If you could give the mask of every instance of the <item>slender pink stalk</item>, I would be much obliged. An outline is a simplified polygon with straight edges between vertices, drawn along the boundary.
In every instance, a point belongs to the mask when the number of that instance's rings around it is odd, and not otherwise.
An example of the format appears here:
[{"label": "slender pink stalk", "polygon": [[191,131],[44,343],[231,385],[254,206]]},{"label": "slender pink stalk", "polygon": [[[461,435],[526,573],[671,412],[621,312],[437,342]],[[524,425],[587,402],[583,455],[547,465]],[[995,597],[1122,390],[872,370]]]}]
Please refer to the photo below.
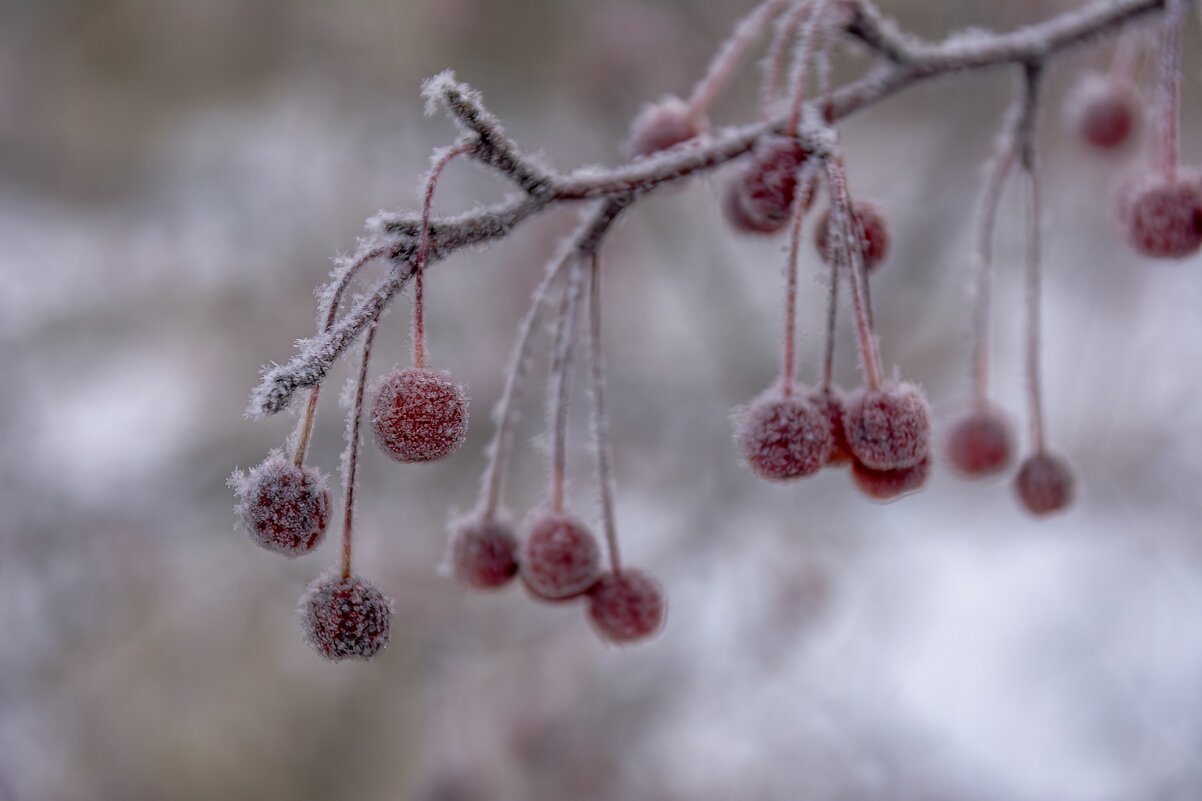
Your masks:
[{"label": "slender pink stalk", "polygon": [[[805,204],[799,201],[794,204],[790,229],[790,241],[787,258],[783,336],[780,371],[783,396],[788,397],[792,395],[795,381],[796,345],[796,302],[802,225],[807,211]],[[798,184],[812,182],[812,171],[806,169]],[[804,188],[797,192],[803,198],[808,190]]]},{"label": "slender pink stalk", "polygon": [[1016,157],[1014,143],[1010,139],[990,164],[983,193],[977,224],[977,233],[973,295],[973,321],[972,376],[974,397],[978,408],[984,409],[988,402],[990,334],[990,315],[993,271],[992,260],[993,239],[1002,192]]},{"label": "slender pink stalk", "polygon": [[612,573],[619,574],[621,569],[614,506],[614,487],[611,463],[609,424],[606,408],[605,393],[606,382],[603,349],[601,342],[601,271],[598,257],[595,253],[591,256],[588,315],[589,319],[588,340],[591,376],[592,418],[593,440],[600,497],[602,523],[609,552]]},{"label": "slender pink stalk", "polygon": [[705,75],[694,87],[688,103],[691,117],[696,120],[704,114],[730,79],[747,49],[756,40],[773,17],[777,15],[787,4],[789,0],[766,0],[737,22],[731,34],[712,59]]},{"label": "slender pink stalk", "polygon": [[352,546],[354,499],[357,476],[357,464],[361,422],[369,360],[376,330],[376,323],[371,323],[365,334],[354,402],[348,416],[347,443],[343,463],[344,498],[343,537],[341,559],[341,574],[344,579],[350,577],[352,568]]},{"label": "slender pink stalk", "polygon": [[1037,454],[1045,450],[1045,436],[1040,357],[1041,333],[1041,192],[1036,170],[1024,162],[1024,168],[1029,188],[1029,202],[1027,206],[1027,219],[1028,233],[1026,253],[1026,321],[1025,352],[1028,404],[1029,408],[1031,437]]},{"label": "slender pink stalk", "polygon": [[788,51],[788,45],[798,26],[813,7],[813,0],[796,0],[789,10],[777,18],[767,52],[761,64],[762,73],[759,91],[759,100],[761,117],[767,118],[779,96],[781,79]]},{"label": "slender pink stalk", "polygon": [[566,463],[566,441],[571,372],[576,333],[576,320],[580,299],[582,279],[578,262],[573,262],[568,283],[565,287],[558,318],[551,372],[552,378],[550,417],[553,430],[551,452],[551,510],[556,513],[562,513],[564,506]]},{"label": "slender pink stalk", "polygon": [[799,129],[803,111],[809,70],[815,59],[816,41],[820,26],[828,15],[831,0],[814,0],[814,7],[802,30],[791,68],[790,87],[792,94],[792,104],[786,129],[786,136],[795,136]]},{"label": "slender pink stalk", "polygon": [[833,381],[835,345],[838,311],[838,290],[839,278],[838,261],[830,264],[827,313],[821,384],[822,392],[828,392],[832,389]]},{"label": "slender pink stalk", "polygon": [[1167,10],[1163,24],[1161,72],[1159,77],[1158,120],[1158,149],[1156,155],[1156,165],[1166,180],[1175,181],[1179,156],[1180,93],[1181,76],[1180,41],[1186,9],[1186,0],[1168,0]]}]

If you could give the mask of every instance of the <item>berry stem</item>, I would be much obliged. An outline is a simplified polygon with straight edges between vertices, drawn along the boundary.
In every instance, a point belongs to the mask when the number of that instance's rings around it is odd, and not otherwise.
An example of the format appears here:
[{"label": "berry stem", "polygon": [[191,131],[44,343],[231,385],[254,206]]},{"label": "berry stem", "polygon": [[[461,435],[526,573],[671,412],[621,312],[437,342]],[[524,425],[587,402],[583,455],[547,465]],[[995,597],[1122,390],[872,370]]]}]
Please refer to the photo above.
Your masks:
[{"label": "berry stem", "polygon": [[575,343],[576,319],[580,298],[582,281],[578,261],[574,260],[567,284],[564,288],[558,315],[551,369],[551,391],[550,416],[553,429],[551,453],[552,478],[551,495],[551,510],[557,514],[562,513],[564,506],[566,463],[566,443],[572,357]]},{"label": "berry stem", "polygon": [[877,391],[884,382],[878,345],[871,316],[868,285],[862,251],[862,241],[857,232],[845,170],[840,153],[835,150],[823,157],[832,205],[834,226],[830,242],[839,249],[841,257],[835,260],[849,270],[860,360],[868,390]]},{"label": "berry stem", "polygon": [[1142,39],[1141,32],[1136,31],[1120,36],[1117,41],[1112,59],[1110,74],[1112,79],[1125,83],[1133,83],[1137,75],[1140,46]]},{"label": "berry stem", "polygon": [[[790,240],[786,265],[786,278],[783,335],[780,370],[783,396],[788,397],[792,395],[795,381],[796,343],[796,301],[802,224],[807,210],[805,204],[799,200],[793,206],[790,230]],[[812,180],[812,171],[807,167],[799,181],[807,183]],[[798,191],[799,198],[806,198],[806,188]]]},{"label": "berry stem", "polygon": [[473,142],[464,142],[436,153],[432,167],[424,182],[421,216],[421,226],[413,261],[414,295],[412,343],[412,359],[414,367],[421,368],[425,366],[426,349],[424,319],[424,285],[423,278],[429,247],[429,233],[432,201],[438,178],[445,167],[456,157],[474,151],[477,145]]},{"label": "berry stem", "polygon": [[1158,104],[1158,135],[1156,165],[1165,179],[1175,181],[1179,156],[1180,93],[1181,75],[1180,42],[1186,10],[1186,0],[1167,0],[1167,9],[1163,24],[1162,54]]},{"label": "berry stem", "polygon": [[830,392],[833,384],[834,359],[837,322],[839,272],[837,261],[832,261],[829,274],[828,301],[823,364],[822,369],[821,388],[823,392]]},{"label": "berry stem", "polygon": [[829,8],[830,0],[814,0],[813,8],[802,29],[791,67],[790,86],[792,93],[792,103],[785,132],[788,137],[795,137],[800,127],[803,110],[809,69],[816,56],[815,51],[817,34]]},{"label": "berry stem", "polygon": [[1026,332],[1025,351],[1028,399],[1031,435],[1036,453],[1043,453],[1045,445],[1044,420],[1040,363],[1041,320],[1041,235],[1040,231],[1041,213],[1040,187],[1036,172],[1024,163],[1024,168],[1029,188],[1029,202],[1027,208],[1028,237],[1027,241]]},{"label": "berry stem", "polygon": [[702,117],[734,73],[742,56],[764,29],[770,20],[786,7],[788,0],[765,0],[737,22],[731,34],[713,57],[703,78],[695,85],[688,103],[691,118],[695,121]]},{"label": "berry stem", "polygon": [[620,573],[620,558],[614,507],[614,487],[611,462],[609,427],[605,398],[606,381],[603,350],[601,342],[601,272],[598,254],[592,253],[590,263],[590,272],[588,318],[588,346],[592,386],[592,422],[595,457],[600,495],[602,523],[610,557],[611,570],[615,574]]},{"label": "berry stem", "polygon": [[341,575],[344,580],[351,577],[354,498],[357,475],[357,465],[361,422],[369,360],[376,330],[376,323],[372,322],[365,333],[354,401],[348,416],[347,429],[347,442],[342,465],[345,504],[344,509],[342,550],[341,557]]},{"label": "berry stem", "polygon": [[762,72],[759,91],[760,114],[763,119],[770,116],[772,106],[776,103],[780,90],[779,86],[790,39],[805,16],[812,8],[812,0],[797,0],[788,11],[777,18],[767,52],[761,63]]},{"label": "berry stem", "polygon": [[1015,160],[1014,142],[1008,138],[989,166],[978,217],[973,294],[972,361],[971,366],[974,397],[978,409],[985,409],[988,403],[990,334],[990,318],[993,268],[992,261],[992,243],[1002,192]]}]

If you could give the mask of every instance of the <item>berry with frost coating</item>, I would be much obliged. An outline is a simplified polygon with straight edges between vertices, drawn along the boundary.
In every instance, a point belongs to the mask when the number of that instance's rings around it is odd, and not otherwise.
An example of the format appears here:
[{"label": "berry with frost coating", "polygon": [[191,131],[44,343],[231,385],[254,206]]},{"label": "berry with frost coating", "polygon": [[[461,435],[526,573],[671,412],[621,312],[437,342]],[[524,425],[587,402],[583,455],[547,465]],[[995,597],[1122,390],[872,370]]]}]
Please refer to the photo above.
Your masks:
[{"label": "berry with frost coating", "polygon": [[229,483],[239,497],[235,509],[243,525],[254,542],[265,549],[291,557],[307,554],[319,545],[326,531],[331,503],[325,476],[314,468],[297,466],[290,460],[276,453],[246,473],[236,470]]},{"label": "berry with frost coating", "polygon": [[686,102],[675,96],[668,95],[655,102],[646,105],[632,121],[630,137],[624,149],[631,159],[654,154],[695,138],[701,131],[700,125]]},{"label": "berry with frost coating", "polygon": [[864,494],[877,501],[890,501],[921,490],[930,476],[931,460],[928,456],[915,465],[908,467],[890,470],[875,470],[866,466],[858,460],[852,460],[851,475],[856,485]]},{"label": "berry with frost coating", "polygon": [[407,463],[434,461],[447,457],[462,445],[466,437],[468,422],[468,403],[462,388],[453,382],[449,373],[425,368],[409,367],[394,372],[382,379],[377,388],[370,418],[371,427],[379,447],[393,459]]},{"label": "berry with frost coating", "polygon": [[1171,180],[1156,178],[1144,181],[1126,192],[1119,212],[1127,230],[1128,241],[1141,255],[1164,259],[1182,259],[1194,254],[1202,245],[1202,181],[1194,176]]},{"label": "berry with frost coating", "polygon": [[812,403],[797,389],[789,396],[783,395],[779,388],[773,388],[737,412],[736,440],[747,463],[759,477],[773,481],[784,481],[813,475],[829,460],[834,443],[829,420],[826,414]]},{"label": "berry with frost coating", "polygon": [[589,590],[601,576],[601,554],[596,538],[585,524],[573,516],[561,513],[544,512],[535,515],[527,526],[527,530],[519,551],[519,573],[526,587],[535,595],[546,600],[564,600],[575,597]]},{"label": "berry with frost coating", "polygon": [[332,661],[348,659],[367,660],[374,656],[387,645],[390,636],[393,611],[392,601],[376,586],[359,576],[344,578],[339,573],[328,573],[314,580],[300,601],[298,610],[301,615],[305,639],[318,654]]},{"label": "berry with frost coating", "polygon": [[478,589],[495,589],[508,584],[517,573],[517,541],[511,526],[502,520],[485,518],[480,515],[472,515],[453,522],[451,534],[451,562],[454,575],[462,584]]},{"label": "berry with frost coating", "polygon": [[1094,73],[1082,77],[1072,91],[1066,106],[1066,114],[1070,128],[1086,143],[1098,150],[1109,151],[1120,148],[1131,140],[1140,123],[1140,104],[1136,89],[1130,82]]},{"label": "berry with frost coating", "polygon": [[952,428],[947,440],[946,451],[948,460],[955,470],[963,476],[971,478],[988,476],[1004,471],[1010,464],[1013,452],[1013,436],[1008,422],[1000,412],[990,409],[982,409],[970,413],[957,421]]},{"label": "berry with frost coating", "polygon": [[879,390],[859,389],[852,393],[846,402],[843,423],[849,447],[857,460],[873,470],[893,470],[916,465],[928,456],[931,426],[929,406],[923,393],[917,386],[906,382],[886,382]]},{"label": "berry with frost coating", "polygon": [[801,204],[804,212],[812,203],[814,194],[812,184],[807,184],[800,189],[803,196],[799,197],[798,172],[808,156],[801,144],[795,138],[769,134],[759,140],[751,156],[751,160],[727,188],[723,203],[728,222],[739,231],[746,233],[769,234],[781,231],[789,221],[795,201]]},{"label": "berry with frost coating", "polygon": [[1058,455],[1044,451],[1035,454],[1024,460],[1015,479],[1015,489],[1021,503],[1031,513],[1038,516],[1044,516],[1066,509],[1074,499],[1075,481],[1073,472],[1067,461]]},{"label": "berry with frost coating", "polygon": [[[876,204],[863,200],[855,200],[854,204],[855,216],[861,232],[860,244],[865,270],[872,271],[886,259],[889,252],[890,240],[888,227],[882,212]],[[828,264],[836,263],[835,255],[830,252],[833,216],[830,209],[824,212],[817,225],[815,236],[815,246],[822,259]]]},{"label": "berry with frost coating", "polygon": [[626,568],[617,573],[605,572],[589,592],[589,618],[598,634],[604,639],[614,644],[626,644],[649,638],[661,629],[665,614],[665,604],[660,584],[642,571]]}]

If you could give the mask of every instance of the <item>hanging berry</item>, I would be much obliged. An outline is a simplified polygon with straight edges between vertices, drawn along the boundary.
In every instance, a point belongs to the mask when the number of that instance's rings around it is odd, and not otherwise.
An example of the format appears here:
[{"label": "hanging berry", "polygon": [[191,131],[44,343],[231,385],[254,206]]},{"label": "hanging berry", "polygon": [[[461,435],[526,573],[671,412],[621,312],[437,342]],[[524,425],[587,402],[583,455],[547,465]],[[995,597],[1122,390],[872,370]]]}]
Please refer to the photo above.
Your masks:
[{"label": "hanging berry", "polygon": [[235,472],[229,482],[239,498],[235,509],[243,525],[253,541],[265,549],[291,557],[309,553],[319,545],[326,533],[331,503],[326,477],[314,468],[298,466],[282,455],[274,454],[247,473]]},{"label": "hanging berry", "polygon": [[318,654],[334,662],[348,659],[369,660],[386,646],[390,638],[393,612],[393,602],[375,585],[358,576],[342,576],[336,572],[319,577],[311,584],[300,602],[299,607],[305,639]]}]

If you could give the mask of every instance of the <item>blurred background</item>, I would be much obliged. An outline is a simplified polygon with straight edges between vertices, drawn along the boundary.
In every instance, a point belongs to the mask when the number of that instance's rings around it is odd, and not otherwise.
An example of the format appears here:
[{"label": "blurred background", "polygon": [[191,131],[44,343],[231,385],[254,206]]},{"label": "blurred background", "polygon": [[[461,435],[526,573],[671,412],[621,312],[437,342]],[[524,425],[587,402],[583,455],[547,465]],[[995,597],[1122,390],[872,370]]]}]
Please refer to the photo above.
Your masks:
[{"label": "blurred background", "polygon": [[[1114,223],[1113,189],[1145,168],[1147,138],[1115,157],[1086,153],[1057,112],[1075,74],[1110,64],[1109,43],[1058,61],[1041,130],[1047,199],[1046,386],[1051,442],[1078,466],[1082,495],[1068,514],[1037,522],[1018,509],[1007,480],[967,484],[938,469],[925,492],[884,506],[862,498],[840,470],[784,487],[757,482],[736,458],[728,414],[775,377],[783,241],[739,239],[720,221],[721,173],[648,198],[620,224],[605,246],[607,331],[620,535],[629,561],[659,576],[670,600],[667,627],[655,642],[621,650],[599,642],[578,605],[540,606],[515,587],[490,596],[466,592],[440,573],[448,515],[473,504],[505,361],[532,286],[579,211],[560,208],[529,222],[503,243],[440,263],[428,281],[431,358],[470,386],[474,419],[467,446],[443,464],[403,467],[366,447],[358,512],[358,569],[397,599],[392,645],[370,664],[325,664],[304,645],[293,608],[309,581],[337,558],[336,527],[319,553],[291,562],[256,548],[236,529],[226,477],[280,445],[295,423],[288,415],[252,423],[242,413],[261,364],[284,360],[313,328],[315,288],[377,210],[412,207],[431,149],[453,140],[449,121],[421,115],[420,80],[449,66],[480,89],[517,141],[560,168],[618,163],[628,120],[647,99],[688,90],[747,2],[740,0],[356,0],[327,4],[288,0],[3,0],[0,9],[0,322],[5,371],[0,406],[0,800],[317,799],[456,801],[567,799],[813,799],[837,801],[1192,801],[1202,797],[1202,403],[1202,263],[1146,263],[1128,251]],[[896,245],[873,285],[886,363],[924,385],[943,424],[968,395],[967,294],[972,208],[1013,76],[999,72],[939,79],[857,115],[842,126],[854,191],[883,205]],[[999,229],[994,388],[1021,433],[1021,202],[1008,192]],[[1021,0],[881,0],[882,9],[927,37],[974,26],[1013,27],[1080,3]],[[507,502],[518,517],[542,497],[542,391],[535,371]],[[816,377],[822,333],[822,270],[807,246],[802,267],[802,378]],[[435,203],[445,213],[500,198],[507,187],[474,167],[452,166]],[[574,509],[597,520],[583,403],[574,405],[570,448]],[[1186,37],[1184,161],[1202,161],[1197,26]],[[336,474],[344,415],[327,392],[311,459]],[[408,302],[400,300],[380,331],[374,373],[406,358]],[[757,72],[750,64],[712,113],[719,125],[753,118]],[[856,383],[850,326],[840,326],[839,380]],[[835,78],[851,78],[868,63],[854,53],[840,58]]]}]

